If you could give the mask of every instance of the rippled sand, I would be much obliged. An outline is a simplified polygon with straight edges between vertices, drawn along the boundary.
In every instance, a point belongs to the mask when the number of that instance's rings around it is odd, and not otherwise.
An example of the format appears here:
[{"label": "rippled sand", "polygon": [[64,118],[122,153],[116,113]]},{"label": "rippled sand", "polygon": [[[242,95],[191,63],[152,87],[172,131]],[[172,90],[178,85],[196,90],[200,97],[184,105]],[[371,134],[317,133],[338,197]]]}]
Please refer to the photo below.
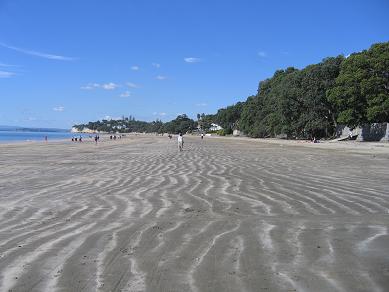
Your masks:
[{"label": "rippled sand", "polygon": [[137,137],[99,144],[39,143],[0,146],[0,291],[121,291],[389,291],[389,154],[370,151],[360,153],[334,147],[330,149],[255,142],[240,140],[187,137],[184,152],[178,153],[176,142],[165,137]]}]

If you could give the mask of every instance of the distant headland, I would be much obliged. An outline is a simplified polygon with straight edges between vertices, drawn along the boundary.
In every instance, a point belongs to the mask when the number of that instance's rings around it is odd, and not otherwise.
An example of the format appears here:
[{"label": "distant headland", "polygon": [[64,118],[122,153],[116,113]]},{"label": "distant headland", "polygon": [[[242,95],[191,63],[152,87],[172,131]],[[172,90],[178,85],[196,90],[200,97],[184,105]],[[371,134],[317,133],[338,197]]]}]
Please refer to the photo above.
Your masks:
[{"label": "distant headland", "polygon": [[27,132],[70,132],[70,130],[69,129],[51,128],[42,128],[26,127],[16,126],[0,125],[0,131],[8,131]]}]

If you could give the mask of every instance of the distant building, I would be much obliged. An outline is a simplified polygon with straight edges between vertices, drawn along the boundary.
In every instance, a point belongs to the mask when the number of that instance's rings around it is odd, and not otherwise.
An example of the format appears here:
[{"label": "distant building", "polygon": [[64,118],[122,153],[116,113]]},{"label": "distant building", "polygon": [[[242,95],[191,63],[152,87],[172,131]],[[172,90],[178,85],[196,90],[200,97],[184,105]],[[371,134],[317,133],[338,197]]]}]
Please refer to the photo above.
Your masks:
[{"label": "distant building", "polygon": [[211,123],[211,127],[208,129],[211,131],[218,131],[223,129],[220,125],[213,123]]},{"label": "distant building", "polygon": [[235,137],[241,136],[245,136],[245,134],[241,131],[237,129],[234,129],[233,132],[233,136],[237,136]]}]

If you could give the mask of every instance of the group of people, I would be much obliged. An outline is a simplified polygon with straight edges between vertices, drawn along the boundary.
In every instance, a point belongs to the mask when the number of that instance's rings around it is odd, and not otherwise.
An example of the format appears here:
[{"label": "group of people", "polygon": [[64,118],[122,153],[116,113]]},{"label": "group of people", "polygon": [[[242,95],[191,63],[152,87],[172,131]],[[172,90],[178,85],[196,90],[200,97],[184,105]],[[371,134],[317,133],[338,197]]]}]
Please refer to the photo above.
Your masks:
[{"label": "group of people", "polygon": [[[72,142],[83,142],[83,137],[80,135],[79,137],[73,136],[71,139]],[[100,138],[99,135],[95,135],[95,137],[93,138],[96,144],[98,143],[96,142],[98,142]],[[92,136],[88,136],[91,138],[92,138]]]},{"label": "group of people", "polygon": [[[71,139],[72,142],[82,142],[82,136],[80,135],[79,137],[73,136]],[[94,140],[96,144],[100,141],[100,137],[97,133],[94,137],[91,135],[88,137]],[[115,136],[117,135],[110,135],[110,140],[112,140],[121,139],[122,137],[121,135]],[[47,137],[46,140],[47,142]]]},{"label": "group of people", "polygon": [[97,146],[97,144],[100,139],[99,135],[96,134],[94,138],[95,143]]},{"label": "group of people", "polygon": [[73,136],[71,140],[73,141],[71,142],[82,142],[82,137],[80,134],[79,138],[74,136]]},{"label": "group of people", "polygon": [[111,136],[113,135],[110,135],[110,140],[112,140],[121,139],[121,135],[117,136],[115,135]]}]

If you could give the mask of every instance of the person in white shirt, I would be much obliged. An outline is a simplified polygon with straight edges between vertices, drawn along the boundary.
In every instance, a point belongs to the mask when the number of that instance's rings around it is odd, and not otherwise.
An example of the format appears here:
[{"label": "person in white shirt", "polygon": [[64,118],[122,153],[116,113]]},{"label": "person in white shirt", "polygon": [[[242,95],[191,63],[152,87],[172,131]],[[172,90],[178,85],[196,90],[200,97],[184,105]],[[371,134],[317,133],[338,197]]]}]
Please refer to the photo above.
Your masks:
[{"label": "person in white shirt", "polygon": [[183,151],[184,140],[181,132],[178,136],[177,140],[178,142],[178,147],[179,151]]}]

